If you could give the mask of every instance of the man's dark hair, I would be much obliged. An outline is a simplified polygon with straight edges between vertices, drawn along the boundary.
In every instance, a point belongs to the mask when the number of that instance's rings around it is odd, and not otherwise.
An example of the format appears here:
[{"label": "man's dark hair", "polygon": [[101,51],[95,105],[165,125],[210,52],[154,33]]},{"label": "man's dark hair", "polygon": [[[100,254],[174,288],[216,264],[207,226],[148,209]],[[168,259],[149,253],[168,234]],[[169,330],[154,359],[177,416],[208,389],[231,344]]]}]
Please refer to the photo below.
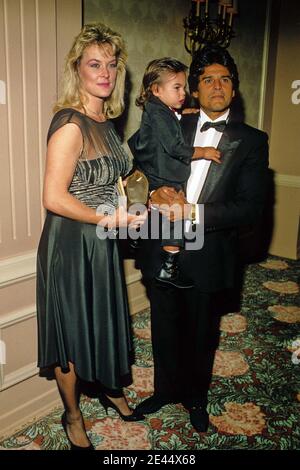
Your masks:
[{"label": "man's dark hair", "polygon": [[217,46],[206,46],[201,50],[196,53],[193,58],[190,68],[188,80],[189,83],[190,93],[197,91],[198,84],[199,80],[199,76],[204,73],[204,68],[211,65],[215,64],[219,64],[225,66],[229,71],[232,81],[234,90],[237,90],[239,85],[239,80],[237,68],[235,63],[233,59],[227,50],[221,47],[216,45]]}]

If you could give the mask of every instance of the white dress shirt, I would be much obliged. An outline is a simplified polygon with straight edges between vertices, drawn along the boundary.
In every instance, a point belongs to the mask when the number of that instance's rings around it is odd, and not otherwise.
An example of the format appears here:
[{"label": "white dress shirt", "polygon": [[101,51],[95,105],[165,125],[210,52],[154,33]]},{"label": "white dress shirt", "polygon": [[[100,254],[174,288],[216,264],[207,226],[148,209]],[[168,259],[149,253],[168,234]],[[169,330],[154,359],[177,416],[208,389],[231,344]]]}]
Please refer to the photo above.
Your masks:
[{"label": "white dress shirt", "polygon": [[[191,173],[187,183],[187,202],[196,204],[198,200],[206,178],[209,168],[211,164],[211,160],[202,159],[191,162]],[[221,116],[213,121],[205,114],[203,110],[200,110],[200,114],[197,125],[197,128],[194,141],[194,147],[213,147],[217,148],[222,135],[222,133],[213,128],[210,128],[206,131],[200,132],[202,125],[206,122],[216,122],[227,119],[229,114],[229,109]]]},{"label": "white dress shirt", "polygon": [[[192,161],[191,166],[191,173],[187,183],[186,199],[190,203],[197,204],[201,192],[206,179],[209,168],[211,164],[211,160],[201,159],[200,160]],[[197,125],[197,128],[194,141],[194,147],[217,147],[222,136],[222,133],[213,128],[210,128],[204,132],[200,132],[202,125],[206,122],[216,122],[227,119],[229,114],[229,109],[221,116],[213,121],[212,119],[208,117],[204,111],[200,109],[200,114]],[[196,205],[196,218],[195,222],[199,224],[199,209]],[[186,229],[188,229],[189,223]]]}]

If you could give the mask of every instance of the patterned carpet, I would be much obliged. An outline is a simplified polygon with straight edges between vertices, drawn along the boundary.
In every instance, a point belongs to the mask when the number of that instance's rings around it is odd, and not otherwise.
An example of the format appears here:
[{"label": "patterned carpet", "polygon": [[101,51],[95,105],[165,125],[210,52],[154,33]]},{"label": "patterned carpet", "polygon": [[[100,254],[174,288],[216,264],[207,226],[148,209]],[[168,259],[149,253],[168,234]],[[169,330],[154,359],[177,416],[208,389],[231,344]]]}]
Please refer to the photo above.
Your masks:
[{"label": "patterned carpet", "polygon": [[[298,262],[269,256],[265,262],[249,266],[246,272],[244,294],[240,313],[230,313],[224,316],[221,323],[221,339],[214,366],[214,374],[209,397],[210,426],[207,433],[198,434],[189,423],[187,411],[180,405],[167,405],[158,412],[148,416],[144,422],[128,423],[121,421],[114,410],[109,409],[107,416],[97,399],[84,396],[81,403],[90,439],[99,450],[138,450],[142,449],[165,450],[194,450],[198,449],[219,450],[300,450],[300,365],[292,363],[292,344],[300,335],[300,306],[297,279]],[[29,424],[21,430],[0,443],[0,449],[29,450],[68,449],[68,444],[60,423],[62,408],[58,407],[43,418]],[[133,316],[136,361],[133,370],[134,383],[126,391],[129,402],[135,405],[152,393],[153,385],[152,355],[151,351],[149,311],[145,310]]]}]

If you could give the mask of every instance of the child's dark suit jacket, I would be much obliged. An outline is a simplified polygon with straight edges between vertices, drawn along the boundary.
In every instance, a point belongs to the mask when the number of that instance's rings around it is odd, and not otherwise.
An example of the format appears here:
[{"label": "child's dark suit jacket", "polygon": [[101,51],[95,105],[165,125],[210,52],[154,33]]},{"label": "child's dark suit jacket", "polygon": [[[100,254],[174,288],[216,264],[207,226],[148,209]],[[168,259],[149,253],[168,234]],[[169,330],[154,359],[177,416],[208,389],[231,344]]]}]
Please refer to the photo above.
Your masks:
[{"label": "child's dark suit jacket", "polygon": [[136,166],[145,173],[149,181],[150,191],[162,186],[171,186],[178,190],[183,188],[190,174],[190,168],[191,160],[194,150],[192,146],[185,143],[179,122],[174,112],[157,98],[153,96],[145,105],[142,118],[140,129],[128,140],[128,144],[133,154]]}]

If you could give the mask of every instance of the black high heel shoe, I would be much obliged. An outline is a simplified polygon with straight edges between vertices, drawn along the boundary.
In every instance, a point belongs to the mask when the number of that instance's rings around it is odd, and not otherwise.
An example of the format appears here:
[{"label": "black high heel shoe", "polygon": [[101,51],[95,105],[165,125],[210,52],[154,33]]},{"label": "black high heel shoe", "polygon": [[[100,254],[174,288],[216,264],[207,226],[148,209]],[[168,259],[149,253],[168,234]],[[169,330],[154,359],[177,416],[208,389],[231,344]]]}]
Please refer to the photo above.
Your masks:
[{"label": "black high heel shoe", "polygon": [[85,447],[79,446],[74,444],[71,440],[68,434],[67,428],[66,411],[65,411],[62,416],[61,418],[61,422],[67,438],[70,444],[71,450],[75,451],[79,450],[88,451],[95,450],[93,445],[91,442],[89,446]]},{"label": "black high heel shoe", "polygon": [[145,416],[140,413],[136,412],[137,411],[132,409],[133,413],[129,415],[124,415],[116,405],[102,392],[100,392],[99,397],[98,397],[101,404],[104,408],[107,415],[107,411],[108,407],[113,408],[119,415],[123,420],[127,422],[131,422],[140,421],[145,419]]}]

